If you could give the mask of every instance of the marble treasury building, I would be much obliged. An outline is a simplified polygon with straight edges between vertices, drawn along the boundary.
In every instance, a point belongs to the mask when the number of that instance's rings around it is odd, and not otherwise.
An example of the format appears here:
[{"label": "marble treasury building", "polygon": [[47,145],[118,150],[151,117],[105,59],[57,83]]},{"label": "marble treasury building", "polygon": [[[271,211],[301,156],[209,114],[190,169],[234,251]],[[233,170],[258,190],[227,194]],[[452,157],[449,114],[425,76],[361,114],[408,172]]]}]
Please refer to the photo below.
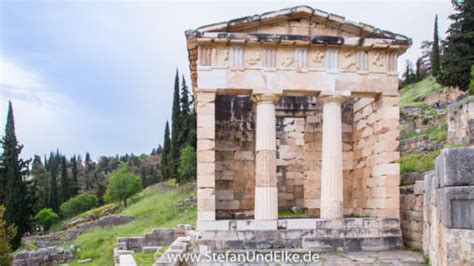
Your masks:
[{"label": "marble treasury building", "polygon": [[[397,58],[411,46],[411,39],[402,35],[382,30],[366,24],[349,21],[343,17],[304,6],[300,6],[205,26],[186,32],[187,46],[197,113],[197,196],[198,214],[197,229],[200,233],[200,244],[216,250],[243,249],[247,246],[265,248],[307,248],[316,247],[320,250],[382,250],[402,247],[400,224],[399,103]],[[301,218],[279,218],[279,211],[293,208],[302,209]]]}]

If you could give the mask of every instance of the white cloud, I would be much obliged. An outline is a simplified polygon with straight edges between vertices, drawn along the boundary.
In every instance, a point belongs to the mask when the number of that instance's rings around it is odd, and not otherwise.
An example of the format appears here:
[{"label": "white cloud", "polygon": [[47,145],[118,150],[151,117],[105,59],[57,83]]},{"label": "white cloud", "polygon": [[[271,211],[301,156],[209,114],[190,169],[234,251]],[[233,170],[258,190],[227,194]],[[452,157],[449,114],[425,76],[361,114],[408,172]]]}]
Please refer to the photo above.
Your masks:
[{"label": "white cloud", "polygon": [[12,101],[14,111],[16,131],[19,142],[24,145],[22,157],[27,158],[35,154],[43,154],[48,152],[57,148],[65,148],[64,152],[71,154],[82,150],[79,139],[86,137],[83,135],[87,132],[84,121],[90,117],[92,117],[90,122],[95,123],[95,116],[90,115],[73,101],[60,93],[46,84],[40,73],[23,67],[11,60],[4,57],[0,57],[0,124],[2,135],[5,124],[5,120],[7,111],[8,101]]}]

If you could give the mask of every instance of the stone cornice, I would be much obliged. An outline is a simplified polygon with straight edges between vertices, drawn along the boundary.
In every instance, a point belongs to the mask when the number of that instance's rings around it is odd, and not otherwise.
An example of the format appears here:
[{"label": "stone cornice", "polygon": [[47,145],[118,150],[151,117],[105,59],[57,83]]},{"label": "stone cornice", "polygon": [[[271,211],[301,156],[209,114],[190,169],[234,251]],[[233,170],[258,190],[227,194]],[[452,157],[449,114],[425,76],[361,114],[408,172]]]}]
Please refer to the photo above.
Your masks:
[{"label": "stone cornice", "polygon": [[279,34],[253,33],[240,33],[218,32],[204,32],[206,33],[195,32],[194,36],[196,43],[204,44],[217,43],[230,43],[253,44],[251,43],[259,44],[264,43],[286,45],[324,45],[347,46],[355,46],[377,48],[392,48],[405,50],[411,46],[411,40],[403,40],[376,38],[352,37],[325,36],[303,35]]},{"label": "stone cornice", "polygon": [[188,38],[193,36],[196,32],[226,32],[242,30],[246,28],[258,26],[267,23],[274,23],[278,21],[301,18],[305,18],[323,24],[330,25],[331,27],[355,33],[365,37],[386,38],[396,40],[409,41],[411,44],[411,39],[403,35],[380,29],[364,23],[356,22],[349,20],[342,16],[330,13],[317,9],[313,9],[312,7],[303,5],[264,13],[259,15],[254,15],[231,20],[224,22],[216,23],[200,27],[194,30],[188,30],[185,33]]}]

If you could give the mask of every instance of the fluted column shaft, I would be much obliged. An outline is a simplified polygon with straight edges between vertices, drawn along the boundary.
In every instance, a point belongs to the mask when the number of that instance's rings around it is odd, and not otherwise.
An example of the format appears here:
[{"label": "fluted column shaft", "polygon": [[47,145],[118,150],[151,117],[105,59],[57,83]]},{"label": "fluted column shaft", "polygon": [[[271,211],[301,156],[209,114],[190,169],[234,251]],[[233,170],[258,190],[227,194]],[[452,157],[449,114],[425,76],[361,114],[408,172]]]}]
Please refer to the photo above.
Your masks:
[{"label": "fluted column shaft", "polygon": [[320,209],[321,218],[326,219],[334,219],[343,218],[343,168],[342,164],[343,160],[342,153],[342,128],[341,105],[344,100],[343,96],[325,96],[321,98],[323,105],[323,125],[322,148],[321,190],[321,204]]},{"label": "fluted column shaft", "polygon": [[276,129],[275,106],[279,96],[271,94],[252,95],[252,98],[257,105],[256,108],[256,166],[255,209],[255,220],[274,220],[278,219],[278,193],[276,171]]}]

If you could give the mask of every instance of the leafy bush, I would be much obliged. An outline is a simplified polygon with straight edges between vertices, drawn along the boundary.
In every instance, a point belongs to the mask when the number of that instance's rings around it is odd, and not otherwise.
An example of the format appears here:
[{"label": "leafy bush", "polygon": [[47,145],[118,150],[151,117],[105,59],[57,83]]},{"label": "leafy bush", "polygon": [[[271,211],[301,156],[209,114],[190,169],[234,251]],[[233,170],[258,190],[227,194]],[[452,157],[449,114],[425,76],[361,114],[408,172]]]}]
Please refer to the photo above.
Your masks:
[{"label": "leafy bush", "polygon": [[191,146],[187,146],[181,150],[180,159],[180,163],[178,169],[178,173],[181,181],[186,180],[194,179],[196,175],[196,153],[193,147]]},{"label": "leafy bush", "polygon": [[421,173],[435,169],[434,168],[434,162],[437,156],[439,155],[439,151],[434,151],[427,153],[420,153],[412,154],[405,156],[400,159],[400,170],[401,174],[409,173],[414,172],[419,172]]},{"label": "leafy bush", "polygon": [[127,207],[127,199],[142,189],[142,183],[141,178],[133,174],[126,166],[122,165],[120,168],[111,174],[110,180],[106,190],[105,199],[110,202],[113,201],[123,201],[125,207]]},{"label": "leafy bush", "polygon": [[11,265],[12,261],[12,257],[10,255],[11,250],[10,247],[9,242],[13,237],[16,233],[16,228],[13,226],[7,226],[3,218],[5,209],[3,205],[0,205],[0,265]]},{"label": "leafy bush", "polygon": [[35,215],[34,220],[42,227],[44,231],[48,231],[51,227],[53,225],[59,221],[59,215],[54,212],[51,208],[43,208]]},{"label": "leafy bush", "polygon": [[64,216],[69,218],[81,213],[89,210],[97,206],[98,204],[98,200],[96,196],[88,193],[84,193],[76,196],[63,203],[60,207],[61,213]]}]

